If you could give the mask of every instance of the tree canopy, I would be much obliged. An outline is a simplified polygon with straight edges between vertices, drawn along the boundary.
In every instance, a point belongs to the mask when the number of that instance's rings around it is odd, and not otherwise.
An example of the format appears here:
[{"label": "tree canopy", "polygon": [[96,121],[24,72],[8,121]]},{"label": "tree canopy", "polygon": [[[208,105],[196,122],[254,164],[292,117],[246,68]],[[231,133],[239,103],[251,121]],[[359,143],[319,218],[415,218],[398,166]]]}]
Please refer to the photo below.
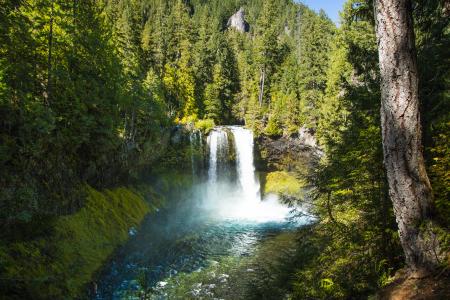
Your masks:
[{"label": "tree canopy", "polygon": [[[1,238],[14,239],[17,233],[38,221],[50,222],[57,217],[74,214],[84,206],[86,185],[101,189],[138,183],[141,178],[160,168],[182,168],[190,163],[184,150],[170,144],[170,133],[180,126],[202,129],[216,125],[243,124],[252,129],[257,137],[297,139],[305,129],[316,138],[322,155],[315,158],[307,175],[309,197],[294,202],[308,204],[319,220],[314,242],[305,245],[303,265],[299,266],[292,285],[293,295],[315,298],[342,298],[370,293],[386,284],[392,272],[402,266],[403,260],[383,157],[380,107],[382,98],[373,0],[348,0],[342,9],[340,26],[336,26],[323,11],[316,12],[299,2],[291,0],[82,0],[0,0],[0,218]],[[450,37],[448,0],[416,0],[412,12],[419,84],[418,95],[423,139],[425,167],[431,182],[434,206],[431,214],[436,221],[436,236],[448,247],[450,212],[450,133],[449,61]],[[250,30],[243,33],[227,26],[228,19],[242,7]]]}]

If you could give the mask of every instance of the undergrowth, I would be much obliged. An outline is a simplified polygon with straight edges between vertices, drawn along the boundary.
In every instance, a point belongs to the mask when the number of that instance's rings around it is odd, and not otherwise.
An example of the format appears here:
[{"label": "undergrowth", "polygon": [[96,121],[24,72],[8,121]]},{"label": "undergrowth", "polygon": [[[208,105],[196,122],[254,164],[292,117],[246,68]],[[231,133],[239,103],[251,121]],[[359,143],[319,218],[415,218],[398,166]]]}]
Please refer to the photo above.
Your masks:
[{"label": "undergrowth", "polygon": [[4,243],[0,246],[0,278],[1,276],[0,293],[4,299],[65,299],[77,297],[84,286],[90,282],[94,272],[98,270],[118,246],[122,245],[128,239],[128,232],[131,227],[138,226],[144,217],[150,211],[150,207],[139,193],[127,188],[119,188],[100,192],[87,186],[87,194],[86,205],[73,215],[57,217],[49,226],[50,234],[13,242],[8,244]]}]

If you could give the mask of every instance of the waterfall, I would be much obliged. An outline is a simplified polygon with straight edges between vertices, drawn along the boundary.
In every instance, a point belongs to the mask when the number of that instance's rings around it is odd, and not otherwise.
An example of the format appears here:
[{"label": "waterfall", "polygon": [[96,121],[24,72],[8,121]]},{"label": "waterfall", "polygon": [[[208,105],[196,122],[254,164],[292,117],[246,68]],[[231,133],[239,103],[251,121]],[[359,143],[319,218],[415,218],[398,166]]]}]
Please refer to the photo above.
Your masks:
[{"label": "waterfall", "polygon": [[223,163],[226,156],[228,152],[228,139],[227,132],[219,127],[211,131],[208,137],[207,141],[209,148],[209,161],[208,180],[211,185],[215,185],[217,183],[218,173],[218,163],[221,162]]},{"label": "waterfall", "polygon": [[237,170],[240,186],[242,191],[243,201],[255,202],[260,200],[260,184],[255,175],[254,156],[253,157],[254,146],[253,135],[250,130],[235,126],[236,127],[230,127],[234,137],[235,145],[234,144],[237,157]]},{"label": "waterfall", "polygon": [[[207,139],[209,150],[209,160],[208,177],[206,198],[203,202],[204,206],[218,216],[228,219],[238,220],[237,219],[262,222],[273,221],[284,221],[290,212],[289,208],[279,203],[278,197],[272,195],[261,200],[260,187],[260,183],[255,173],[254,156],[254,144],[253,135],[251,131],[242,127],[236,126],[228,126],[224,127],[217,127],[210,133]],[[233,149],[236,156],[235,172],[226,172],[227,166],[233,165],[229,162]],[[233,145],[229,145],[228,134],[232,134],[234,142]]]}]

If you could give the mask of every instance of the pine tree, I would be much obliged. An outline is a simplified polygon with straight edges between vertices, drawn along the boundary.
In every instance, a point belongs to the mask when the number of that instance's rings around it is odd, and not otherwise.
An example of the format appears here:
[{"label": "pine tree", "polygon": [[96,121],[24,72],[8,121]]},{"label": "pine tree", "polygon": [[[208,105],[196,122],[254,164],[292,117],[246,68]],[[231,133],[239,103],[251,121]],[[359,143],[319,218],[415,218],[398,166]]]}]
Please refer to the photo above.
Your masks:
[{"label": "pine tree", "polygon": [[279,29],[276,22],[278,12],[278,8],[275,1],[270,0],[264,2],[263,10],[261,15],[258,20],[257,27],[255,47],[256,57],[255,62],[258,70],[259,82],[259,92],[258,99],[260,107],[267,102],[266,99],[270,99],[268,91],[270,91],[270,83],[271,77],[276,67],[280,60],[278,43]]},{"label": "pine tree", "polygon": [[310,128],[315,128],[318,117],[315,112],[317,107],[316,103],[322,99],[326,83],[326,70],[328,63],[329,43],[333,33],[333,26],[330,20],[325,16],[323,12],[318,16],[311,11],[307,9],[304,10],[301,18],[299,48],[299,66],[298,77],[300,82],[301,112],[303,125]]},{"label": "pine tree", "polygon": [[419,111],[418,76],[411,2],[406,0],[396,2],[390,1],[383,3],[375,1],[376,15],[376,30],[379,47],[379,55],[381,79],[382,103],[381,112],[384,158],[390,190],[390,194],[394,207],[399,229],[399,233],[408,266],[414,271],[422,269],[433,269],[438,266],[439,258],[439,243],[437,239],[430,239],[434,234],[430,226],[433,201],[431,186],[426,172],[422,149],[422,136]]}]

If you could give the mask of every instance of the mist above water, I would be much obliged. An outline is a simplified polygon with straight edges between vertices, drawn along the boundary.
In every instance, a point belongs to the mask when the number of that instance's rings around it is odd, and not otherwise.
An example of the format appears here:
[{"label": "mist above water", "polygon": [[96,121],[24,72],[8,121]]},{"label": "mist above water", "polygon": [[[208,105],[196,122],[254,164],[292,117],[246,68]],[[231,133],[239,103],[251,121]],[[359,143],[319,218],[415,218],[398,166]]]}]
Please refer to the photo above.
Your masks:
[{"label": "mist above water", "polygon": [[[154,294],[150,299],[170,299],[163,287],[174,277],[181,273],[187,274],[206,268],[212,263],[218,263],[225,258],[235,258],[253,255],[260,242],[296,228],[309,221],[305,219],[293,222],[287,219],[290,215],[290,208],[279,203],[277,196],[261,197],[260,184],[255,170],[254,159],[254,142],[252,132],[242,127],[234,126],[216,127],[209,135],[205,146],[200,132],[193,132],[190,138],[192,155],[192,174],[199,179],[190,189],[181,191],[170,208],[151,215],[145,221],[137,232],[103,271],[98,286],[98,293],[91,298],[96,300],[117,299],[128,299],[130,295],[139,295],[143,288],[143,279],[146,287],[151,287]],[[208,157],[204,162],[203,147],[208,147]],[[249,276],[254,276],[253,273],[243,272]]]},{"label": "mist above water", "polygon": [[[225,126],[223,127],[216,127],[210,134],[207,140],[209,151],[208,179],[202,199],[202,206],[208,210],[210,214],[214,217],[231,220],[241,220],[259,222],[284,221],[289,216],[290,208],[280,203],[277,195],[271,195],[261,198],[260,183],[255,173],[254,156],[254,139],[251,131],[242,127],[236,126]],[[229,162],[234,159],[235,165]],[[228,137],[231,133],[232,137]]]}]

